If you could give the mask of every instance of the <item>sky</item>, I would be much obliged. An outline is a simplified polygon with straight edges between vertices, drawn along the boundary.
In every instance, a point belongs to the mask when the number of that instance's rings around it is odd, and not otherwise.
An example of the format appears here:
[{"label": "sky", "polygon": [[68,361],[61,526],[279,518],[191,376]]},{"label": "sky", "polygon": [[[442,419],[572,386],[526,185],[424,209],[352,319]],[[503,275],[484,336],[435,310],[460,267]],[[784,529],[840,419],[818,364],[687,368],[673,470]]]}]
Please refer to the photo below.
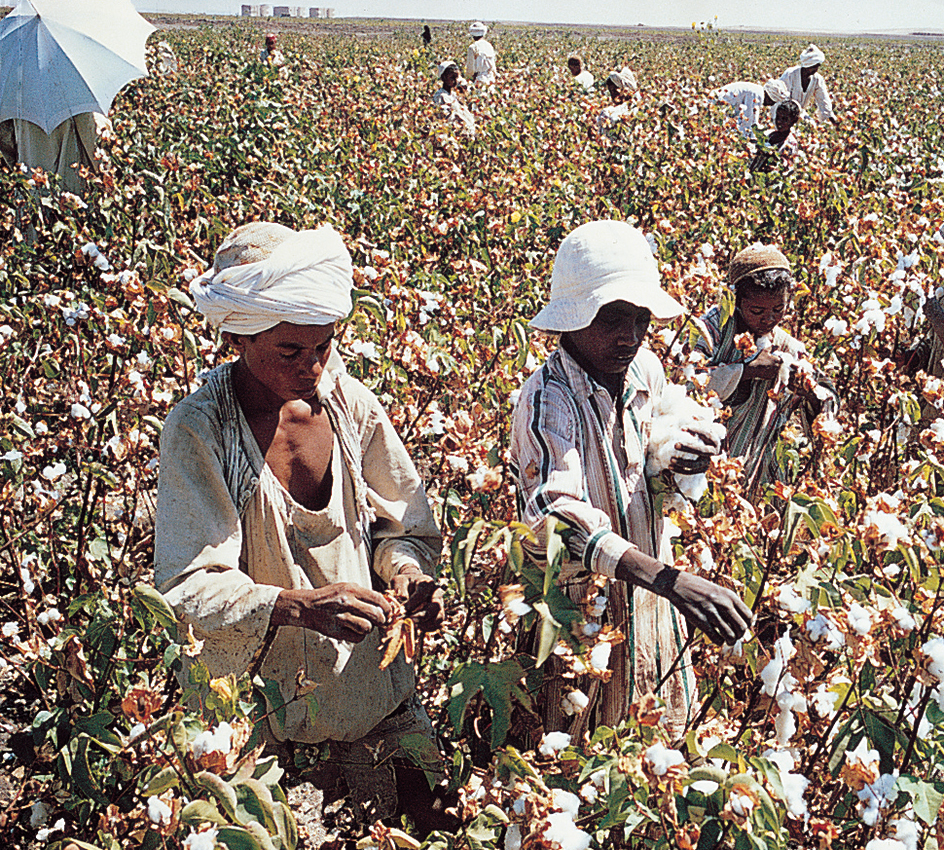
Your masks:
[{"label": "sky", "polygon": [[[478,0],[470,5],[436,3],[425,0],[305,0],[305,5],[333,5],[336,17],[379,17],[448,19],[467,20],[460,12],[468,11],[487,23],[502,21],[585,24],[669,26],[690,27],[693,22],[714,21],[722,28],[752,28],[839,33],[935,31],[944,33],[944,0],[857,0],[853,2],[831,2],[827,0],[789,0],[780,4],[764,0],[660,0],[596,0],[592,3],[581,3],[574,0],[525,0],[515,5],[503,0]],[[230,0],[133,0],[139,10],[188,13],[239,14],[241,3]],[[270,4],[302,5],[298,0],[276,0]]]}]

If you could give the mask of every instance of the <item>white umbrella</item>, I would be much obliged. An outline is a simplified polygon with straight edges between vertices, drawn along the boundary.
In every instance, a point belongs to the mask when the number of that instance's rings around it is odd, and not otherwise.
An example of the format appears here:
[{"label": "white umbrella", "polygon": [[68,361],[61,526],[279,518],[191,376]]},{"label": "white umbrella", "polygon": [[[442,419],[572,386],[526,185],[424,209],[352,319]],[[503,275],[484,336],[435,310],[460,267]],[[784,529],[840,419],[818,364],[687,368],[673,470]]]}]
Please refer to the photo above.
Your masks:
[{"label": "white umbrella", "polygon": [[0,21],[0,120],[15,118],[32,122],[48,133],[71,117],[87,112],[108,113],[115,94],[130,80],[147,75],[145,60],[145,41],[154,28],[138,14],[130,0],[19,0],[12,11]]}]

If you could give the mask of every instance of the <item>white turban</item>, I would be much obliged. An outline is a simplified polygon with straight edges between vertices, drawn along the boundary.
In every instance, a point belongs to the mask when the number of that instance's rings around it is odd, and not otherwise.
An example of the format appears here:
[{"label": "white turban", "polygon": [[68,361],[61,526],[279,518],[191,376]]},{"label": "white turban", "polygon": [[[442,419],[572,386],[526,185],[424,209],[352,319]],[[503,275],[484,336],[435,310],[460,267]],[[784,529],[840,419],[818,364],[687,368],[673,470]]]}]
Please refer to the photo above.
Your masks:
[{"label": "white turban", "polygon": [[613,82],[619,90],[637,90],[637,81],[632,71],[628,67],[624,67],[619,71],[614,71],[609,75],[608,80]]},{"label": "white turban", "polygon": [[474,38],[479,37],[484,37],[488,31],[488,27],[480,21],[476,21],[469,26],[469,35]]},{"label": "white turban", "polygon": [[212,269],[193,281],[189,287],[197,307],[212,324],[225,331],[247,335],[263,332],[283,322],[305,325],[326,325],[345,317],[351,312],[352,259],[340,235],[328,224],[313,230],[294,232],[275,225],[266,225],[269,229],[279,227],[278,236],[269,239],[269,244],[276,243],[274,249],[262,251],[263,259],[220,268],[219,256],[239,231],[229,237],[217,255],[217,262]]},{"label": "white turban", "polygon": [[458,72],[459,68],[456,62],[448,60],[443,62],[439,65],[437,70],[438,78],[441,80],[446,72],[451,68],[455,68]]},{"label": "white turban", "polygon": [[770,79],[765,84],[763,88],[766,95],[776,104],[790,99],[790,93],[785,83],[779,79]]},{"label": "white turban", "polygon": [[825,58],[824,54],[816,45],[811,43],[800,55],[800,63],[801,67],[806,68],[822,64]]}]

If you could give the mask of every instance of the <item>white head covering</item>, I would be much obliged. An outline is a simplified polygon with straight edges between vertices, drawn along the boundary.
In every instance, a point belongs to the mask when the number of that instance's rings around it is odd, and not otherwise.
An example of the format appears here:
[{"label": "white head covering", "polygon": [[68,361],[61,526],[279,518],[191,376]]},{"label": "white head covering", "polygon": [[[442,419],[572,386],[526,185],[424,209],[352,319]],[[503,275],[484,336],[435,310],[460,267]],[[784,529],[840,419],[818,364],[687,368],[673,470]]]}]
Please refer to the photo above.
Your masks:
[{"label": "white head covering", "polygon": [[608,80],[613,82],[619,90],[635,90],[638,88],[636,79],[632,71],[628,67],[624,67],[619,71],[614,71],[609,75]]},{"label": "white head covering", "polygon": [[816,45],[811,43],[800,55],[800,63],[801,67],[806,68],[822,64],[825,58],[824,54]]},{"label": "white head covering", "polygon": [[476,21],[469,26],[469,35],[474,38],[479,37],[484,37],[488,31],[488,27],[480,21]]},{"label": "white head covering", "polygon": [[683,312],[683,307],[661,288],[658,267],[649,244],[641,231],[622,221],[602,220],[586,223],[573,230],[562,242],[556,254],[551,280],[550,302],[529,322],[535,329],[553,332],[569,332],[588,327],[602,306],[615,301],[623,301],[649,309],[654,317],[662,319],[672,318]]},{"label": "white head covering", "polygon": [[447,60],[440,63],[437,70],[437,74],[439,79],[441,80],[446,71],[450,68],[456,68],[457,72],[459,69],[457,63],[451,60]]},{"label": "white head covering", "polygon": [[213,268],[192,282],[190,288],[197,307],[211,322],[222,330],[247,335],[259,333],[284,322],[305,325],[325,325],[345,317],[351,312],[352,264],[351,257],[339,234],[328,224],[317,229],[295,232],[278,224],[256,222],[239,228],[227,237],[217,253]]},{"label": "white head covering", "polygon": [[766,95],[776,104],[790,99],[790,93],[785,83],[779,79],[770,79],[765,83],[763,88]]}]

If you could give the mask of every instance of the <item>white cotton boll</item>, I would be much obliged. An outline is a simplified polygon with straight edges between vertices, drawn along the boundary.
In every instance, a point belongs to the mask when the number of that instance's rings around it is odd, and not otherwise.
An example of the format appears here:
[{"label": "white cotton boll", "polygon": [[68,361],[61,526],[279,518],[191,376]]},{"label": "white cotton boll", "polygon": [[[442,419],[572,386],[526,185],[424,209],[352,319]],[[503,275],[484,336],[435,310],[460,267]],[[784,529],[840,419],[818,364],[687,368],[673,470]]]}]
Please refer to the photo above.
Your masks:
[{"label": "white cotton boll", "polygon": [[192,832],[183,842],[184,850],[214,850],[217,846],[216,838],[218,830],[214,828],[211,828],[202,832]]},{"label": "white cotton boll", "polygon": [[522,837],[520,825],[516,823],[512,823],[507,826],[504,841],[504,850],[520,850],[522,843]]},{"label": "white cotton boll", "polygon": [[733,812],[740,817],[749,817],[753,810],[755,804],[753,799],[745,795],[740,794],[736,792],[732,792],[729,797],[729,804]]},{"label": "white cotton boll", "polygon": [[355,356],[361,356],[369,360],[379,360],[379,351],[374,343],[370,341],[356,340],[350,344],[350,353]]},{"label": "white cotton boll", "polygon": [[825,637],[827,649],[833,650],[837,650],[845,645],[845,639],[843,634],[830,619],[821,613],[806,623],[806,627],[813,641],[817,642]]},{"label": "white cotton boll", "polygon": [[900,295],[895,295],[891,300],[888,307],[884,309],[887,315],[896,315],[902,310],[903,302]]},{"label": "white cotton boll", "polygon": [[772,697],[776,694],[778,685],[785,669],[787,661],[793,656],[795,650],[788,631],[776,641],[772,658],[759,675],[764,683],[764,693]]},{"label": "white cotton boll", "polygon": [[778,743],[782,746],[786,746],[796,732],[797,728],[793,711],[788,709],[781,709],[775,720],[775,730]]},{"label": "white cotton boll", "polygon": [[681,764],[685,761],[682,753],[678,750],[666,748],[661,742],[656,742],[647,749],[645,755],[651,766],[652,771],[655,775],[660,776],[665,775],[670,768]]},{"label": "white cotton boll", "polygon": [[775,750],[770,748],[762,752],[761,756],[775,764],[780,772],[788,772],[793,770],[796,765],[795,759],[788,750]]},{"label": "white cotton boll", "polygon": [[597,623],[588,622],[583,624],[582,629],[583,636],[592,637],[601,632],[601,625]]},{"label": "white cotton boll", "polygon": [[698,780],[692,783],[688,787],[707,796],[709,796],[715,792],[720,786],[718,782],[707,780]]},{"label": "white cotton boll", "polygon": [[571,738],[569,734],[562,732],[550,732],[544,734],[538,748],[538,752],[542,755],[549,757],[556,757],[560,751],[570,746]]},{"label": "white cotton boll", "polygon": [[600,642],[594,646],[590,654],[590,664],[594,669],[603,671],[607,669],[611,651],[611,644],[607,642]]},{"label": "white cotton boll", "polygon": [[66,468],[65,464],[61,462],[56,463],[45,467],[42,471],[42,477],[49,481],[54,481],[60,477],[66,472]]},{"label": "white cotton boll", "polygon": [[826,684],[820,684],[817,689],[813,692],[812,697],[813,706],[820,716],[830,719],[835,713],[839,694],[830,690]]},{"label": "white cotton boll", "polygon": [[551,813],[547,818],[548,824],[542,836],[546,842],[556,846],[562,850],[585,850],[589,847],[591,836],[578,828],[568,813]]},{"label": "white cotton boll", "polygon": [[701,254],[705,259],[710,258],[714,256],[714,249],[711,244],[706,242],[701,245],[699,250]]},{"label": "white cotton boll", "polygon": [[585,783],[580,790],[580,796],[588,803],[592,805],[597,799],[599,795],[599,791],[597,787],[591,783]]},{"label": "white cotton boll", "polygon": [[897,626],[905,632],[909,633],[915,629],[917,624],[910,611],[903,606],[899,606],[892,611],[892,616],[895,618]]},{"label": "white cotton boll", "polygon": [[594,599],[590,606],[590,612],[593,617],[601,617],[605,612],[607,604],[607,597],[598,594]]},{"label": "white cotton boll", "polygon": [[930,661],[927,666],[928,671],[939,681],[944,681],[944,639],[939,637],[935,637],[925,643],[921,648],[922,652],[929,657]]},{"label": "white cotton boll", "polygon": [[556,788],[552,790],[552,805],[563,812],[570,815],[572,819],[576,819],[579,815],[580,799],[577,795],[563,789]]},{"label": "white cotton boll", "polygon": [[789,811],[794,817],[806,819],[809,813],[807,803],[803,796],[810,784],[810,780],[801,774],[795,773],[781,773],[781,782],[784,790],[785,800]]},{"label": "white cotton boll", "polygon": [[708,481],[705,473],[701,473],[693,475],[674,474],[673,479],[678,489],[682,495],[694,502],[700,501],[707,491],[708,487]]},{"label": "white cotton boll", "polygon": [[824,328],[835,337],[839,337],[847,333],[849,326],[846,320],[834,318],[829,318],[824,323]]},{"label": "white cotton boll", "polygon": [[192,745],[194,758],[199,759],[204,755],[212,752],[229,753],[232,748],[232,740],[233,730],[229,723],[223,721],[213,732],[207,731],[202,732],[197,735]]},{"label": "white cotton boll", "polygon": [[566,693],[562,701],[567,703],[570,707],[570,711],[565,710],[566,713],[571,714],[578,713],[586,708],[589,703],[589,697],[578,689]]},{"label": "white cotton boll", "polygon": [[907,527],[893,514],[873,509],[865,512],[862,521],[864,525],[869,526],[877,532],[880,539],[878,544],[883,548],[891,550],[897,548],[900,541],[907,538],[909,534]]},{"label": "white cotton boll", "polygon": [[861,636],[865,636],[871,631],[872,623],[872,619],[870,614],[867,610],[857,603],[853,603],[848,610],[847,615],[849,625],[855,633]]},{"label": "white cotton boll", "polygon": [[886,839],[872,839],[865,845],[865,850],[909,850],[906,844],[896,839],[884,838]]},{"label": "white cotton boll", "polygon": [[51,623],[56,623],[62,619],[62,615],[57,608],[53,607],[48,609],[37,616],[37,622],[41,625],[45,626]]},{"label": "white cotton boll", "polygon": [[81,252],[86,256],[93,258],[93,259],[99,256],[99,249],[94,243],[88,242],[81,248]]},{"label": "white cotton boll", "polygon": [[854,750],[846,750],[845,754],[847,758],[852,757],[853,760],[857,760],[866,766],[876,764],[880,761],[880,756],[877,750],[871,748],[867,739],[862,737]]},{"label": "white cotton boll", "polygon": [[85,420],[91,419],[91,411],[85,406],[79,403],[73,403],[71,407],[71,416],[76,419]]},{"label": "white cotton boll", "polygon": [[792,585],[784,585],[781,589],[778,598],[778,603],[781,607],[790,612],[796,614],[800,614],[806,612],[810,607],[809,601],[798,595]]},{"label": "white cotton boll", "polygon": [[918,827],[914,820],[902,817],[890,821],[889,825],[894,831],[894,837],[904,846],[905,850],[918,850],[919,834]]},{"label": "white cotton boll", "polygon": [[148,817],[152,823],[158,824],[165,823],[169,823],[172,815],[172,811],[171,807],[157,797],[153,796],[149,798],[147,807],[148,813]]}]

